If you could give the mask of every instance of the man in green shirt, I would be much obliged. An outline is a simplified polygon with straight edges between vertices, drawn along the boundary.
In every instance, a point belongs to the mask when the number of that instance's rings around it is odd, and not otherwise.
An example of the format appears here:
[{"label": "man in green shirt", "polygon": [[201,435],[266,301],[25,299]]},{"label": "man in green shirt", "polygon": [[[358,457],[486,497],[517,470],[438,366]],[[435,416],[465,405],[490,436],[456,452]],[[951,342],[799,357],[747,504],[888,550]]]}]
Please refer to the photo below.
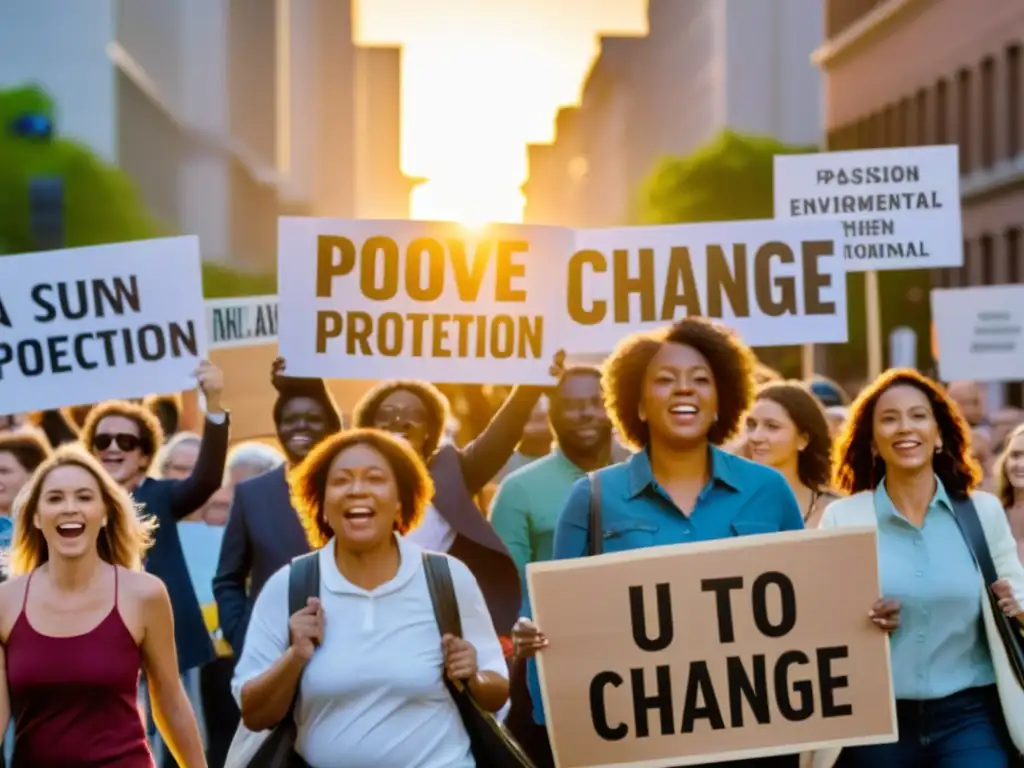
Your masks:
[{"label": "man in green shirt", "polygon": [[556,444],[550,453],[511,473],[502,481],[493,500],[490,517],[492,525],[508,549],[519,571],[525,595],[525,568],[528,563],[551,559],[555,526],[565,500],[573,483],[588,472],[608,465],[612,459],[612,427],[604,406],[599,369],[583,366],[568,368],[550,395],[549,417]]}]

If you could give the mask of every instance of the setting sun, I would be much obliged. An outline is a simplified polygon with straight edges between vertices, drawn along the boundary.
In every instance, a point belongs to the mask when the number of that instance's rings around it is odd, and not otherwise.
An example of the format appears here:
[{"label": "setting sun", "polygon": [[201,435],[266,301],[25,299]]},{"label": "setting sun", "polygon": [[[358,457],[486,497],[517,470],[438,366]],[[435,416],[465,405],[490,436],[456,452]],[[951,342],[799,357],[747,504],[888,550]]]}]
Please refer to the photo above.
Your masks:
[{"label": "setting sun", "polygon": [[402,147],[404,173],[430,179],[412,193],[411,207],[414,218],[463,222],[472,225],[492,221],[513,223],[522,221],[523,199],[519,188],[527,176],[526,143],[552,140],[554,117],[559,106],[577,101],[581,83],[596,52],[596,35],[605,32],[644,32],[646,0],[520,0],[514,3],[496,0],[360,0],[356,26],[357,42],[403,45]]}]

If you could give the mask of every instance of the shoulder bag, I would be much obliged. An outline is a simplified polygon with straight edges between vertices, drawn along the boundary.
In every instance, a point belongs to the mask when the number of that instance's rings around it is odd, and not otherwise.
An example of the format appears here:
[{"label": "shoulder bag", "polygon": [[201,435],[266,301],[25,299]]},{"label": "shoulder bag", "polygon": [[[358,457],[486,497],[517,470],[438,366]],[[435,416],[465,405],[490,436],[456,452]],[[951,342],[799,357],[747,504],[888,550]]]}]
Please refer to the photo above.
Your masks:
[{"label": "shoulder bag", "polygon": [[[301,680],[297,685],[287,714],[266,736],[248,763],[248,768],[308,768],[308,764],[294,752],[294,747],[297,735],[297,727],[294,716],[300,689]],[[289,617],[304,607],[309,597],[320,597],[320,579],[319,552],[315,551],[292,559],[289,574],[288,599],[288,613]]]},{"label": "shoulder bag", "polygon": [[[482,709],[472,697],[467,687],[460,681],[452,681],[442,669],[444,682],[459,712],[460,717],[469,736],[472,752],[477,766],[481,768],[535,768],[525,752],[493,714]],[[424,552],[423,559],[425,572],[436,621],[441,635],[450,634],[462,638],[461,618],[447,557],[443,555]]]},{"label": "shoulder bag", "polygon": [[963,535],[967,542],[982,575],[986,586],[986,594],[991,606],[997,627],[1014,675],[1019,685],[1024,689],[1024,632],[1019,621],[1007,617],[998,606],[998,599],[990,588],[999,578],[973,501],[969,498],[955,498],[951,499],[956,519]]},{"label": "shoulder bag", "polygon": [[997,676],[997,688],[1009,736],[1019,753],[1011,765],[1024,767],[1024,730],[1019,715],[1024,709],[1024,631],[1018,619],[1007,617],[998,606],[998,599],[990,588],[999,578],[974,502],[968,497],[951,498],[956,520],[982,575],[994,623],[1009,664],[1012,681]]},{"label": "shoulder bag", "polygon": [[588,474],[590,486],[589,517],[589,555],[599,555],[603,553],[603,527],[602,510],[601,487],[600,478],[597,472],[591,472]]}]

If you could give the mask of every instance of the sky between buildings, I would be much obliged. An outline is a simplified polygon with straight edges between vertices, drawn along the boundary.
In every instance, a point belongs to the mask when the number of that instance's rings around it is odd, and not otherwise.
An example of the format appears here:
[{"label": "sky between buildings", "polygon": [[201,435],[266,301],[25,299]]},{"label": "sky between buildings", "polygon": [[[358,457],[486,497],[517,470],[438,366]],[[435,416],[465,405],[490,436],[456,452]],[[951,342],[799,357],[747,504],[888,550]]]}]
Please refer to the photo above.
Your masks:
[{"label": "sky between buildings", "polygon": [[552,140],[554,115],[560,105],[577,103],[584,77],[596,53],[596,36],[601,33],[640,33],[646,30],[646,0],[357,0],[357,41],[366,44],[401,44],[403,48],[403,171],[431,180],[413,193],[412,213],[415,218],[472,222],[521,220],[523,200],[519,187],[527,176],[525,143]]}]

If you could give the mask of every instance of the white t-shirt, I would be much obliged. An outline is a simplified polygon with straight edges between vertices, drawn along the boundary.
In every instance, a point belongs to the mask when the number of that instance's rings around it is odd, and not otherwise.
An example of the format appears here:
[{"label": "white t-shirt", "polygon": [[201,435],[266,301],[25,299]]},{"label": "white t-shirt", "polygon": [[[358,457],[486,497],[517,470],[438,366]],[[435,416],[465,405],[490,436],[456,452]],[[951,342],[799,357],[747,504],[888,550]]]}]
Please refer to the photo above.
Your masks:
[{"label": "white t-shirt", "polygon": [[[396,535],[402,562],[394,579],[368,592],[344,579],[335,564],[333,539],[320,551],[321,599],[325,614],[325,640],[303,671],[296,714],[298,729],[296,751],[314,768],[475,768],[468,736],[444,682],[440,634],[435,620],[419,546]],[[267,670],[288,649],[288,569],[287,565],[270,577],[256,601],[231,688],[238,702],[243,684]],[[477,582],[463,562],[448,559],[461,616],[463,635],[476,649],[479,669],[507,676],[507,668],[493,624]]]},{"label": "white t-shirt", "polygon": [[432,503],[427,508],[423,518],[418,526],[406,534],[405,538],[426,550],[434,552],[448,552],[454,543],[456,536],[454,531],[444,518],[436,509]]}]

